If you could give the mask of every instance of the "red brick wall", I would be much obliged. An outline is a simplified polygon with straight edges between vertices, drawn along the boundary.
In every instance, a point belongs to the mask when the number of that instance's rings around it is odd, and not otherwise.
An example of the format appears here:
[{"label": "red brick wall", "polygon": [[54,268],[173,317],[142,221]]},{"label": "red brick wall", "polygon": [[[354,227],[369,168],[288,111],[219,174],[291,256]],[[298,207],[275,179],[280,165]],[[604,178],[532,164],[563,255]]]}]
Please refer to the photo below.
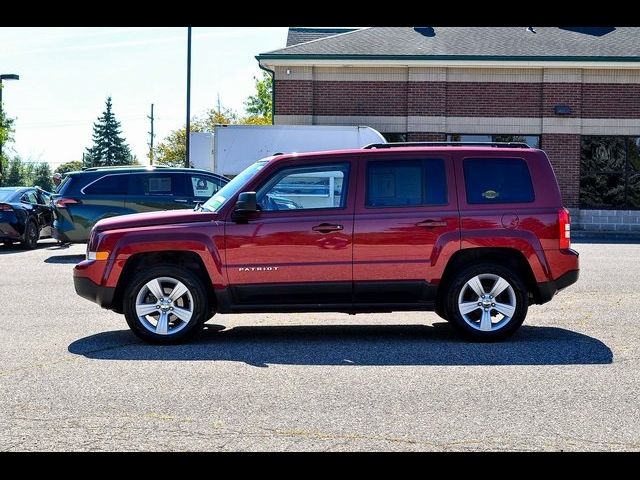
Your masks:
[{"label": "red brick wall", "polygon": [[446,110],[448,116],[512,117],[541,117],[542,91],[542,83],[500,83],[451,82],[446,85]]},{"label": "red brick wall", "polygon": [[408,82],[408,94],[407,101],[408,115],[415,116],[441,116],[446,114],[446,82]]},{"label": "red brick wall", "polygon": [[364,115],[403,116],[407,115],[407,82],[384,82],[368,81],[348,82],[322,81],[314,83],[313,98],[313,114],[318,115]]},{"label": "red brick wall", "polygon": [[568,134],[543,134],[541,138],[541,148],[545,150],[553,166],[559,184],[563,199],[565,207],[578,207],[579,201],[580,161],[580,135]]},{"label": "red brick wall", "polygon": [[396,82],[356,81],[343,82],[329,81],[275,80],[276,98],[275,113],[294,115],[345,115],[440,116],[525,117],[555,116],[554,105],[565,104],[572,108],[571,117],[598,118],[640,118],[640,84],[521,83],[433,82]]},{"label": "red brick wall", "polygon": [[419,142],[446,141],[446,134],[442,133],[434,133],[414,132],[410,132],[407,136],[407,141],[412,142]]},{"label": "red brick wall", "polygon": [[583,103],[582,116],[586,118],[636,118],[640,117],[640,84],[583,84]]},{"label": "red brick wall", "polygon": [[551,117],[555,116],[554,107],[559,104],[571,106],[571,115],[563,115],[563,117],[580,117],[582,112],[582,84],[577,83],[545,83],[543,86],[543,108],[542,110],[543,116]]},{"label": "red brick wall", "polygon": [[313,82],[309,80],[288,81],[276,80],[274,87],[276,92],[275,97],[274,113],[277,115],[309,115],[313,114]]}]

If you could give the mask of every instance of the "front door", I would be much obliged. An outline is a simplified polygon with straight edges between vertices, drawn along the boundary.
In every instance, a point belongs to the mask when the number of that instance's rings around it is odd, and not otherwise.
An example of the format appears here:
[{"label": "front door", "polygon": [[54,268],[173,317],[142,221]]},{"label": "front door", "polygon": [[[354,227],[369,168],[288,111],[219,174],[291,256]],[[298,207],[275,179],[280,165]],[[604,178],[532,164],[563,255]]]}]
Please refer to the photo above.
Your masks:
[{"label": "front door", "polygon": [[227,274],[234,304],[254,307],[281,305],[337,305],[350,304],[352,292],[352,250],[355,178],[354,163],[348,159],[328,163],[309,160],[303,165],[287,165],[275,170],[259,185],[255,187],[260,211],[248,219],[247,223],[237,223],[229,219],[225,229]]},{"label": "front door", "polygon": [[444,155],[400,156],[396,154],[388,157],[364,160],[360,167],[364,169],[358,188],[358,197],[356,201],[356,220],[354,230],[354,302],[394,304],[403,303],[432,303],[437,287],[430,282],[434,278],[440,278],[436,272],[441,271],[444,260],[442,248],[448,241],[459,239],[459,217],[451,159]]}]

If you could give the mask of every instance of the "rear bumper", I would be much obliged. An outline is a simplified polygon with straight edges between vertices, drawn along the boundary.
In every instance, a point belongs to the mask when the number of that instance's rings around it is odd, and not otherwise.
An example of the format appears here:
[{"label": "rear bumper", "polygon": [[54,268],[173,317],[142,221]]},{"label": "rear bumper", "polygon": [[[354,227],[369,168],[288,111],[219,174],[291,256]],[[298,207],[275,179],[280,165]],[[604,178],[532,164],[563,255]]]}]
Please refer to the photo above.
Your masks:
[{"label": "rear bumper", "polygon": [[0,240],[17,240],[21,239],[21,234],[18,230],[18,225],[14,223],[4,222],[0,222]]},{"label": "rear bumper", "polygon": [[57,228],[53,227],[52,227],[51,231],[52,233],[52,237],[60,242],[65,243],[70,243],[71,241],[64,233],[60,232]]},{"label": "rear bumper", "polygon": [[75,229],[73,225],[66,221],[54,220],[51,229],[51,236],[60,242],[65,243],[86,243],[88,236],[87,231]]},{"label": "rear bumper", "polygon": [[539,295],[537,303],[542,304],[550,301],[557,292],[575,283],[579,277],[579,270],[572,270],[562,275],[553,281],[538,283]]}]

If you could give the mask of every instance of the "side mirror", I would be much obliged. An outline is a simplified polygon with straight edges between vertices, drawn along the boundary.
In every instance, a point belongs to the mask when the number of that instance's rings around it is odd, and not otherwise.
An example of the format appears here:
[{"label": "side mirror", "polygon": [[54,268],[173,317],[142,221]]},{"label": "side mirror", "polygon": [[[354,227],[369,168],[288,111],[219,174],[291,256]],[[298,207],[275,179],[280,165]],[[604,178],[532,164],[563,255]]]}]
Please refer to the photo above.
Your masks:
[{"label": "side mirror", "polygon": [[256,192],[243,192],[239,194],[238,199],[235,206],[235,212],[238,213],[244,214],[258,211],[257,205]]}]

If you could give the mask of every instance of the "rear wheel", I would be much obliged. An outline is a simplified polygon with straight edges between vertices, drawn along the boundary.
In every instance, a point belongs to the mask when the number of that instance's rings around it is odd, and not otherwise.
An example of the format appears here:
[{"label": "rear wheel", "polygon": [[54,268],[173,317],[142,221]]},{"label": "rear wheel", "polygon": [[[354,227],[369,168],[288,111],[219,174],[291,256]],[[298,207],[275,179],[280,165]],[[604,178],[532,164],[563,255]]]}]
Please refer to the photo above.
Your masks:
[{"label": "rear wheel", "polygon": [[208,319],[209,308],[206,292],[201,280],[189,270],[172,266],[159,266],[141,272],[135,276],[124,293],[124,307],[125,317],[130,328],[136,335],[147,342],[167,344],[185,341],[201,331],[203,323]]},{"label": "rear wheel", "polygon": [[37,247],[37,243],[39,238],[39,233],[38,228],[36,224],[33,220],[29,220],[26,225],[25,229],[24,238],[21,243],[27,249],[34,249]]},{"label": "rear wheel", "polygon": [[519,277],[509,270],[499,265],[487,263],[471,266],[457,275],[451,284],[447,301],[447,313],[452,325],[466,337],[476,341],[492,341],[501,340],[511,335],[518,329],[525,319],[528,308],[528,298],[527,291]]}]

